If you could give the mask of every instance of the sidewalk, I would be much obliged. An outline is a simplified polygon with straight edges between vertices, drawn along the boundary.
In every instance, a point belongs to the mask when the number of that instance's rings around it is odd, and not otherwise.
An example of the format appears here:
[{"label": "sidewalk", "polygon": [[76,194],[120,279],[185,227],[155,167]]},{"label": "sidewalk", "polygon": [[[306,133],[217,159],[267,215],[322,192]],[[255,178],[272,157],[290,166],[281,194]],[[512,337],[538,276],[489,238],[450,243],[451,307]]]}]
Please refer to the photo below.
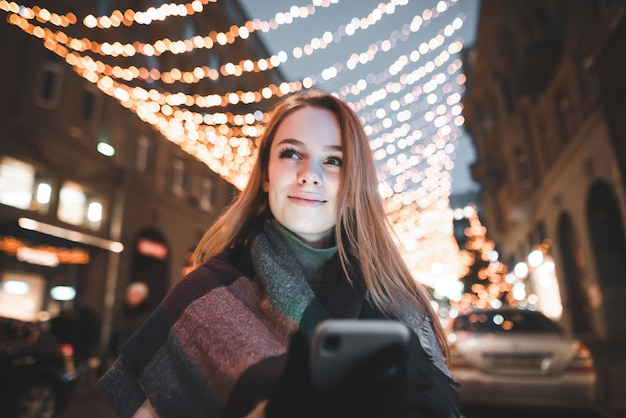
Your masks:
[{"label": "sidewalk", "polygon": [[589,343],[588,346],[594,356],[594,360],[598,374],[598,404],[611,416],[622,418],[626,418],[626,345],[610,345]]},{"label": "sidewalk", "polygon": [[621,364],[609,369],[608,384],[609,392],[610,406],[615,413],[620,417],[626,418],[626,364]]},{"label": "sidewalk", "polygon": [[104,397],[97,382],[98,377],[95,369],[90,369],[88,373],[80,376],[72,398],[66,410],[54,418],[117,418],[110,406]]},{"label": "sidewalk", "polygon": [[81,390],[75,395],[77,395],[68,406],[66,410],[59,414],[56,418],[118,418],[105,400],[99,389],[94,385],[90,385],[89,387]]}]

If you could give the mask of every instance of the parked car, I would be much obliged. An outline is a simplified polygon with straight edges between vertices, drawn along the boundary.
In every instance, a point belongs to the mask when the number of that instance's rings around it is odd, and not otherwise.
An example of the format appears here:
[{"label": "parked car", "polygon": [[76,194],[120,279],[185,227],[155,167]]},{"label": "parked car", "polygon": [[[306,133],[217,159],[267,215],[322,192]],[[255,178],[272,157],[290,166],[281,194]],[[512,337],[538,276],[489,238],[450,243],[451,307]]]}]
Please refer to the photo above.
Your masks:
[{"label": "parked car", "polygon": [[70,397],[77,377],[73,360],[73,346],[61,343],[39,324],[20,321],[15,319],[0,317],[0,409],[2,417],[21,418],[50,418],[65,408]]},{"label": "parked car", "polygon": [[489,310],[473,310],[459,315],[451,321],[448,336],[451,348],[450,369],[461,385],[459,392],[462,404],[471,405],[494,406],[552,407],[572,409],[591,409],[595,403],[597,378],[591,353],[581,341],[569,335],[554,321],[537,311],[513,309],[493,309]]}]

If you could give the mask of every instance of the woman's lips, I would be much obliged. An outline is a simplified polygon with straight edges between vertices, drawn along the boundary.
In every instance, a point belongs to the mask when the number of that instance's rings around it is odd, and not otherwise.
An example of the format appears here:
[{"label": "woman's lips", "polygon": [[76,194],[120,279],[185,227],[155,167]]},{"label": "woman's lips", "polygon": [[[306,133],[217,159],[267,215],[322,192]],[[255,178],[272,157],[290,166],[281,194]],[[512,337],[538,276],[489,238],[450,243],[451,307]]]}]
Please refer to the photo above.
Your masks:
[{"label": "woman's lips", "polygon": [[326,202],[326,201],[322,199],[317,197],[307,196],[289,196],[290,201],[291,201],[295,204],[301,206],[318,206]]}]

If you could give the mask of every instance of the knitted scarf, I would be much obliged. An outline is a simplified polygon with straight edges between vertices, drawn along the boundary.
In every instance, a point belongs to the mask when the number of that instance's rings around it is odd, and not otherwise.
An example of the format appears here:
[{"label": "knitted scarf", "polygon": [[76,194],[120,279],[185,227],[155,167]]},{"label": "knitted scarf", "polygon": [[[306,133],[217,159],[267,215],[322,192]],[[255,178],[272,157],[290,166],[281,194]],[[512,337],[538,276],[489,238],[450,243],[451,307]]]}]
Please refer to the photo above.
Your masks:
[{"label": "knitted scarf", "polygon": [[[337,255],[330,261],[326,271],[327,283],[323,294],[316,299],[288,245],[270,223],[265,223],[261,232],[253,236],[248,246],[226,251],[203,264],[179,282],[137,332],[120,348],[120,356],[112,368],[99,380],[103,393],[119,417],[131,417],[147,398],[160,417],[242,417],[270,396],[271,390],[284,365],[285,355],[290,337],[299,326],[311,330],[321,321],[328,318],[384,317],[366,301],[366,289],[358,272],[351,276],[354,285],[350,285],[342,270]],[[432,331],[424,332],[425,323],[416,312],[401,319],[422,337],[433,348],[437,343],[431,339]],[[426,367],[431,367],[436,356],[417,353]],[[443,384],[436,384],[438,388],[450,387],[449,377],[444,377]]]}]

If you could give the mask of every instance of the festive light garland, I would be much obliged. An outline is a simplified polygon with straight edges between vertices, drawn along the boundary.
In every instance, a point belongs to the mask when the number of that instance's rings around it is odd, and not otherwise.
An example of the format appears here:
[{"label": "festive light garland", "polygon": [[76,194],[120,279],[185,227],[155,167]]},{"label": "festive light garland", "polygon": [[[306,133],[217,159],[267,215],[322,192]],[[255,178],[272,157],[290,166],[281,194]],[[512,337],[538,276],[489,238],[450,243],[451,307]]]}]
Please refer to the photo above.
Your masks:
[{"label": "festive light garland", "polygon": [[[217,45],[231,44],[238,38],[247,39],[252,32],[259,29],[265,32],[278,28],[282,24],[292,23],[294,18],[300,17],[304,18],[315,13],[316,6],[328,7],[332,4],[337,4],[339,0],[331,1],[319,1],[304,7],[292,7],[289,12],[279,13],[268,22],[255,19],[240,26],[231,26],[229,32],[220,32],[212,31],[206,36],[197,35],[189,39],[173,41],[167,38],[158,40],[150,44],[140,42],[128,43],[102,43],[85,38],[74,38],[61,31],[55,32],[37,25],[30,24],[25,21],[36,18],[40,21],[66,27],[76,23],[76,17],[71,13],[63,17],[38,7],[32,9],[12,3],[0,2],[0,9],[11,11],[17,16],[15,25],[30,33],[44,31],[46,38],[52,38],[69,49],[79,52],[89,51],[103,56],[118,57],[131,57],[138,54],[149,56],[158,56],[168,51],[175,54],[190,52],[195,49],[211,49]],[[86,27],[92,28],[96,27],[103,28],[116,27],[123,23],[129,26],[134,22],[148,24],[156,20],[161,21],[172,15],[185,16],[201,11],[208,0],[198,1],[185,5],[165,5],[144,13],[128,10],[123,14],[117,10],[109,17],[101,17],[87,16],[83,21]],[[315,37],[306,46],[293,48],[293,57],[300,58],[303,54],[310,55],[316,50],[323,49],[330,42],[340,43],[343,37],[353,35],[357,29],[372,26],[388,11],[395,11],[395,7],[408,4],[408,0],[393,0],[386,4],[382,3],[364,18],[358,20],[360,24],[347,23],[344,30],[338,30],[334,33],[326,32],[320,37]],[[244,72],[252,72],[265,71],[276,67],[287,60],[287,54],[282,52],[271,57],[259,59],[255,62],[251,60],[242,60],[238,64],[230,63],[223,65],[220,72],[223,76],[240,75]],[[200,80],[171,76],[182,72],[178,68],[161,74],[162,81],[194,83]],[[122,68],[117,71],[132,73],[132,78],[141,78],[150,82],[152,72],[145,68]],[[208,73],[214,80],[220,76],[218,72],[213,73],[206,67],[197,67],[187,73],[199,74]],[[114,75],[109,66],[107,75]],[[146,14],[149,18],[140,18]]]},{"label": "festive light garland", "polygon": [[465,256],[469,257],[468,264],[474,264],[478,261],[474,257],[478,257],[487,265],[476,272],[478,281],[472,285],[469,292],[464,292],[460,298],[452,304],[458,309],[462,310],[472,306],[481,308],[498,307],[503,303],[500,299],[504,298],[506,303],[515,307],[517,303],[511,292],[513,282],[507,278],[507,267],[497,259],[493,257],[495,243],[487,238],[487,229],[482,225],[475,207],[470,209],[468,216],[469,225],[464,232],[467,238]]},{"label": "festive light garland", "polygon": [[[44,46],[61,57],[81,76],[118,101],[183,149],[203,161],[214,171],[239,188],[244,187],[254,160],[254,141],[262,131],[267,115],[258,110],[238,115],[227,110],[229,106],[237,104],[251,105],[320,85],[375,61],[388,58],[400,42],[405,42],[437,19],[444,20],[458,0],[441,1],[417,14],[399,31],[392,32],[389,37],[369,45],[364,51],[349,53],[343,64],[335,64],[300,80],[268,85],[254,91],[240,91],[223,94],[191,95],[180,92],[166,92],[126,84],[135,81],[194,84],[205,78],[216,80],[224,76],[243,76],[246,72],[271,70],[289,59],[287,53],[281,52],[271,57],[223,64],[220,69],[196,67],[191,71],[172,70],[161,72],[153,68],[111,65],[80,53],[88,52],[107,57],[129,57],[139,54],[158,56],[166,52],[182,54],[200,48],[209,49],[230,44],[256,30],[268,31],[292,22],[295,17],[305,18],[314,14],[315,7],[329,7],[333,2],[318,0],[305,7],[292,6],[288,13],[277,13],[271,21],[251,20],[240,26],[231,26],[229,33],[217,32],[180,41],[159,40],[151,44],[105,43],[73,38],[62,32],[30,23],[31,19],[66,28],[79,22],[73,14],[59,15],[35,7],[31,9],[1,0],[0,9],[8,12],[7,21],[43,41]],[[446,274],[459,276],[463,263],[440,259],[445,254],[455,257],[448,205],[451,183],[450,170],[454,167],[453,155],[463,122],[460,99],[464,82],[461,61],[455,56],[462,50],[462,41],[454,37],[465,21],[462,13],[457,13],[431,38],[420,42],[414,50],[393,59],[385,70],[339,87],[337,95],[350,103],[362,120],[380,170],[381,186],[387,211],[405,247],[409,249],[407,257],[419,278],[432,275],[433,260],[447,269]],[[118,25],[147,24],[173,16],[185,16],[201,12],[209,0],[203,0],[156,11],[115,11],[110,16],[85,18],[82,23],[90,28],[105,28]],[[290,57],[298,59],[324,49],[329,44],[374,26],[385,14],[392,15],[398,6],[408,5],[408,0],[396,0],[379,6],[368,14],[368,18],[355,19],[343,28],[312,39],[306,45],[293,47]],[[200,112],[193,109],[223,109],[213,113]]]},{"label": "festive light garland", "polygon": [[[198,48],[212,48],[216,43],[223,45],[230,43],[229,39],[234,39],[236,33],[242,36],[251,32],[233,26],[228,34],[212,32],[206,37],[197,36],[183,41],[173,41],[163,39],[149,45],[135,42],[135,44],[122,44],[118,42],[102,44],[85,38],[79,39],[73,38],[62,32],[58,32],[28,22],[35,13],[29,8],[9,3],[3,0],[0,4],[0,9],[14,13],[9,18],[9,23],[16,25],[26,32],[59,46],[51,49],[64,57],[70,54],[69,50],[81,52],[88,50],[104,56],[116,57],[120,55],[130,57],[136,54],[153,55],[157,56],[168,50],[175,53],[186,53]],[[207,77],[215,81],[221,76],[240,76],[245,72],[256,72],[270,70],[287,61],[287,54],[282,51],[272,57],[259,59],[255,62],[251,60],[243,60],[238,63],[227,63],[221,66],[220,71],[206,67],[196,67],[191,72],[174,69],[162,73],[153,69],[130,67],[114,67],[80,54],[73,54],[75,62],[88,61],[83,65],[89,65],[102,74],[128,81],[140,79],[150,82],[159,79],[168,85],[177,82],[193,84]],[[408,4],[408,0],[393,0],[386,4],[382,3],[365,18],[358,20],[360,24],[349,23],[343,30],[337,30],[334,34],[327,32],[320,38],[315,38],[302,48],[297,46],[293,51],[294,58],[301,58],[303,54],[310,55],[316,50],[323,49],[332,41],[339,43],[344,36],[351,36],[359,27],[364,30],[372,26],[381,19],[383,14],[393,14],[396,6]],[[378,45],[371,45],[366,53],[354,54],[347,63],[347,69],[354,69],[359,63],[363,64],[374,59]],[[380,43],[382,51],[388,51],[400,33]],[[411,32],[417,32],[423,20],[420,15],[416,15],[410,26]],[[303,80],[304,87],[309,88],[316,84],[318,77],[310,76]],[[322,79],[327,79],[341,70],[328,69],[320,75]],[[246,22],[241,28],[258,26],[254,20]],[[41,18],[45,23],[50,19]],[[47,9],[33,8],[40,11]]]},{"label": "festive light garland", "polygon": [[[268,86],[269,92],[267,88],[263,90],[263,94],[254,94],[252,93],[243,95],[243,99],[242,102],[249,103],[253,101],[257,102],[263,98],[268,98],[274,95],[280,95],[294,92],[302,88],[297,82],[285,89],[286,85],[281,85],[278,89],[274,86]],[[203,101],[192,99],[191,101],[187,95],[180,100],[180,95],[170,95],[165,98],[165,100],[156,100],[159,102],[169,102],[171,97],[179,97],[179,103],[174,103],[174,105],[184,103],[190,103],[203,105],[205,103],[216,103],[219,101],[220,105],[230,102],[232,104],[237,103],[240,99],[240,97],[230,94],[228,99],[222,96],[221,100],[215,100],[215,96],[211,102],[208,97]],[[429,52],[428,51],[429,46],[433,45],[434,38],[428,43],[423,43],[421,47],[423,53]],[[121,85],[117,85],[114,91],[117,93],[111,94],[119,99],[119,88],[125,88]],[[413,21],[412,26],[417,20],[418,29],[421,22],[420,16],[416,16]],[[232,123],[236,119],[236,115],[230,115],[227,122]],[[95,65],[96,69],[99,63],[91,63],[92,65],[88,62],[84,65],[87,67],[92,67]],[[213,120],[205,116],[203,122],[207,122],[208,124],[212,124]],[[88,78],[91,78],[93,82],[93,77],[89,77],[88,72],[80,72]],[[248,120],[251,118],[244,117],[240,117],[239,120]],[[107,83],[106,82],[106,78],[103,78],[104,83],[98,83],[99,86]],[[352,65],[352,67],[348,61],[348,67],[354,68],[356,64]],[[260,132],[258,129],[252,129],[248,131]],[[443,42],[439,41],[440,42],[434,46],[440,46]],[[389,41],[382,41],[383,45]],[[170,103],[166,105],[169,106],[164,109],[169,109]],[[370,57],[369,60],[373,60],[374,57]],[[222,123],[220,127],[221,129],[224,125]],[[424,45],[429,45],[425,48],[423,48]],[[163,113],[169,113],[169,110],[168,110]],[[229,134],[233,134],[232,129]],[[68,61],[72,61],[71,57]],[[159,99],[163,99],[163,97],[159,97]],[[129,98],[132,95],[128,94]],[[357,54],[353,54],[354,57]],[[365,100],[367,103],[367,98]]]},{"label": "festive light garland", "polygon": [[[220,106],[229,103],[234,104],[239,101],[239,96],[230,94],[226,96],[221,97],[217,95],[202,97],[177,94],[160,94],[155,101],[160,103],[165,102],[169,106],[176,106],[182,104],[191,103],[195,106],[203,107],[212,106]],[[268,98],[274,95],[280,96],[284,94],[300,90],[303,87],[298,83],[291,83],[287,88],[285,84],[278,87],[272,85],[265,88],[260,92],[249,92],[243,96],[242,103],[258,102],[264,98]],[[86,62],[75,61],[74,57],[70,56],[65,57],[67,61],[75,66],[87,69],[97,67],[99,64],[90,61]],[[231,115],[228,116],[228,123],[242,124],[236,120],[249,120],[249,115]],[[92,81],[100,79],[89,75],[87,71],[76,70]],[[133,96],[130,92],[131,88],[118,84],[116,88],[126,89],[129,96]],[[205,116],[205,123],[209,124],[213,124],[212,118]],[[419,80],[419,75],[408,82],[411,84]],[[173,97],[177,102],[171,103]],[[132,91],[137,92],[137,90]]]},{"label": "festive light garland", "polygon": [[[44,40],[47,47],[66,59],[83,77],[94,83],[106,93],[121,101],[138,100],[138,104],[125,104],[125,106],[137,112],[143,120],[156,125],[163,134],[178,144],[184,141],[180,136],[189,135],[195,139],[201,138],[202,131],[210,137],[216,131],[207,131],[197,126],[193,126],[186,131],[180,129],[180,123],[171,120],[171,116],[179,112],[178,106],[187,104],[200,107],[209,106],[222,106],[239,103],[255,103],[275,96],[279,97],[283,95],[299,91],[305,87],[300,82],[284,83],[279,86],[271,85],[255,92],[230,93],[221,97],[214,95],[204,97],[170,93],[166,94],[158,93],[155,98],[154,91],[147,92],[139,87],[132,88],[120,83],[113,82],[97,68],[103,64],[87,59],[81,62],[80,57],[68,52],[62,45],[56,43],[56,37],[46,36],[44,31]],[[226,125],[241,121],[251,121],[250,115],[239,115],[227,114],[224,122],[223,114],[203,115],[200,121],[194,112],[184,111],[188,129],[192,120],[199,124],[218,125],[219,132],[227,137],[245,132],[254,137],[262,131],[259,125],[247,125],[241,130],[235,131]],[[381,45],[397,43],[399,34],[371,46],[366,49],[372,54],[352,54],[351,59],[359,55],[362,63],[373,60],[379,50],[387,52],[393,48]],[[443,45],[442,35],[440,34],[419,46],[423,55]],[[427,12],[414,16],[406,35],[417,32],[423,23],[422,15],[429,16]],[[234,174],[231,169],[220,168],[217,172],[226,173],[227,179],[240,187],[244,182],[239,175]],[[238,150],[237,154],[246,159],[253,148],[250,143]],[[439,3],[438,8],[441,12],[448,10]],[[347,68],[355,69],[356,64],[351,65],[348,59]],[[410,80],[409,85],[419,80],[419,76]],[[456,18],[456,30],[462,26]],[[203,155],[209,156],[203,149],[197,151]],[[454,34],[454,30],[445,32],[450,36]],[[402,91],[405,86],[401,86],[395,90]],[[213,162],[210,167],[217,167]],[[254,120],[259,121],[258,115]]]},{"label": "festive light garland", "polygon": [[[187,16],[203,10],[203,6],[210,2],[215,2],[218,0],[196,0],[191,3],[183,4],[165,4],[157,8],[152,7],[147,10],[142,12],[129,9],[123,13],[117,9],[109,16],[94,17],[93,15],[86,16],[83,22],[86,26],[91,28],[95,27],[104,28],[116,27],[122,24],[129,27],[135,23],[142,24],[149,24],[156,20],[164,20],[168,17],[173,16]],[[58,14],[50,11],[46,8],[35,6],[31,8],[14,2],[2,1],[0,4],[0,9],[9,12],[21,15],[27,19],[36,19],[44,23],[49,23],[58,27],[69,27],[77,23],[77,19],[74,13]]]}]

